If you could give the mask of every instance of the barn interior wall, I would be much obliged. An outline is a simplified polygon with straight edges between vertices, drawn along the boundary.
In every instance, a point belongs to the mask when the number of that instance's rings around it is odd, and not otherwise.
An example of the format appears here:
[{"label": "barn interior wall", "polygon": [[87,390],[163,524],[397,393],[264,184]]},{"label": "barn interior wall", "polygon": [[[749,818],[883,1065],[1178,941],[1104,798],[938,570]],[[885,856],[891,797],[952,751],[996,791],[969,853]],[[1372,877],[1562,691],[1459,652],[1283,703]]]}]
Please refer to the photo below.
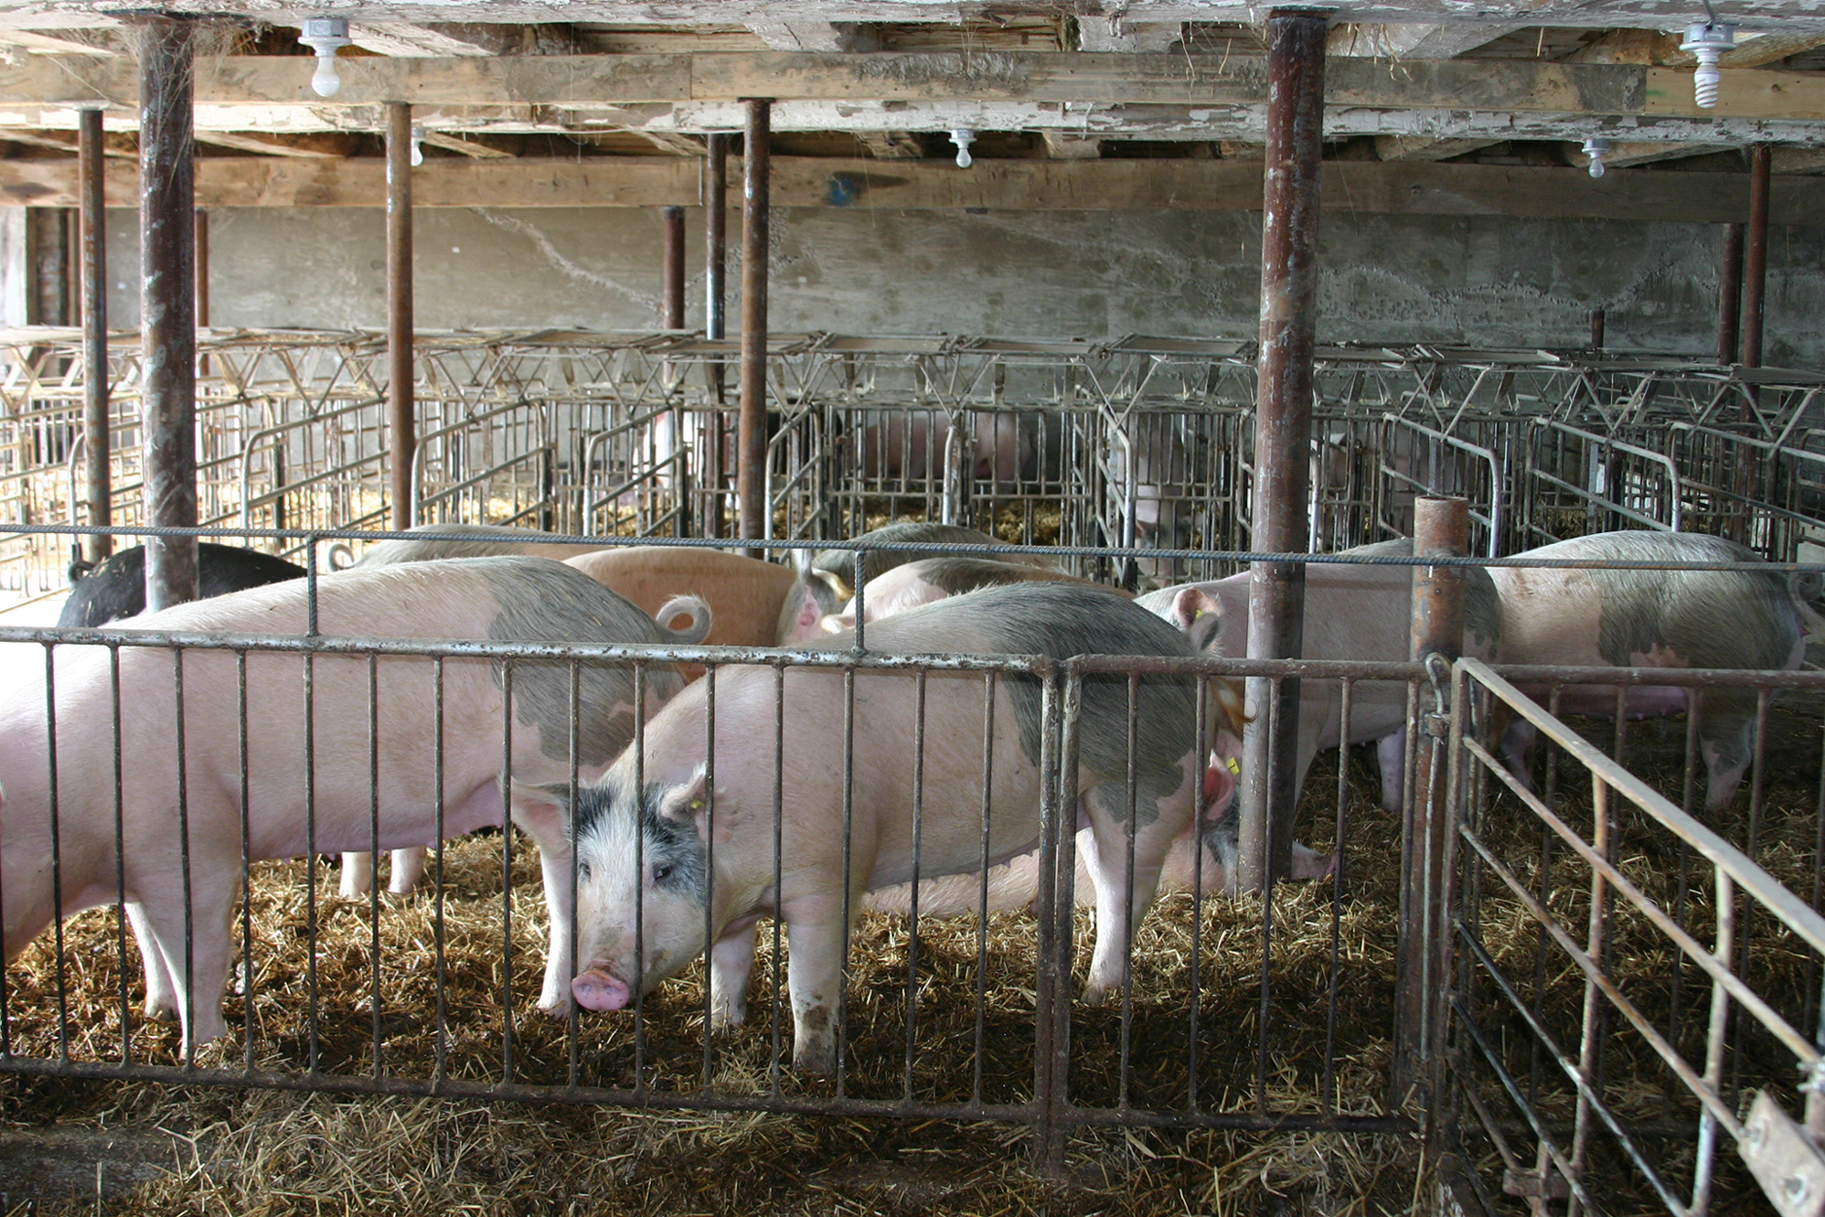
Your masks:
[{"label": "barn interior wall", "polygon": [[[1099,339],[1134,333],[1248,338],[1256,331],[1260,216],[1243,212],[1173,211],[967,213],[846,208],[779,209],[773,219],[771,325],[776,332],[967,333]],[[1439,342],[1489,346],[1579,346],[1588,340],[1590,309],[1605,308],[1611,348],[1705,354],[1713,350],[1720,226],[1688,223],[1371,214],[1332,210],[1321,220],[1321,341]],[[656,209],[420,209],[415,221],[417,323],[425,328],[574,326],[642,330],[659,326],[660,217]],[[211,321],[225,327],[379,327],[385,320],[383,216],[378,210],[224,209],[211,212]],[[1825,336],[1813,322],[1825,312],[1825,230],[1776,227],[1770,237],[1766,364],[1825,368]],[[109,239],[114,324],[137,325],[137,228],[131,211],[111,212]],[[703,311],[701,211],[687,211],[687,326],[701,327]],[[739,219],[731,216],[730,328],[739,323]]]}]

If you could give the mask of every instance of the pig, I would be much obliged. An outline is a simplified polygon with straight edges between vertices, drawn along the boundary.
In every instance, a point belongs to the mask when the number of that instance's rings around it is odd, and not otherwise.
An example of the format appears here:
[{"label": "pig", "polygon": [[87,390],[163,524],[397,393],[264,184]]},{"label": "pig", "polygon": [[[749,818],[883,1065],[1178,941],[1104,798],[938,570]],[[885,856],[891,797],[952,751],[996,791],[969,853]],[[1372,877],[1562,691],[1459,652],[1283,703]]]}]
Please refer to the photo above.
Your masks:
[{"label": "pig", "polygon": [[[797,618],[782,619],[789,595],[799,583],[792,568],[713,549],[653,546],[624,546],[599,549],[568,559],[567,563],[649,614],[660,614],[665,606],[686,593],[709,604],[713,625],[702,641],[713,645],[770,646],[797,639]],[[410,891],[423,871],[425,852],[421,846],[392,852],[389,890],[397,894]],[[363,896],[372,888],[372,859],[365,853],[353,852],[343,855],[340,894],[348,899]],[[700,676],[704,670],[698,665],[683,665],[678,669],[687,680]]]},{"label": "pig", "polygon": [[[865,478],[914,492],[925,490],[934,479],[941,485],[952,445],[963,439],[947,411],[930,409],[895,409],[880,411],[878,420],[870,423],[859,433],[859,464]],[[996,494],[1006,494],[1016,490],[1023,473],[1037,464],[1034,429],[1023,425],[1018,412],[995,410],[970,410],[968,419],[971,458],[964,464],[974,482],[988,483]]]},{"label": "pig", "polygon": [[[908,522],[892,524],[869,531],[854,539],[858,543],[926,543],[937,545],[977,546],[1012,549],[1011,544],[991,535],[964,526],[938,523]],[[833,582],[840,597],[848,600],[857,590],[852,584],[854,551],[840,547],[820,550],[810,562],[810,569],[828,582]],[[919,560],[927,555],[910,551],[867,550],[864,555],[862,576],[864,583],[896,567]],[[1003,560],[1044,568],[1053,568],[1047,559],[1032,554],[1009,553]]]},{"label": "pig", "polygon": [[[118,703],[113,701],[108,647],[66,645],[55,652],[56,789],[51,788],[45,681],[19,682],[0,706],[0,926],[8,962],[57,917],[122,899],[145,961],[147,1015],[178,1015],[186,1048],[207,1043],[226,1029],[220,1006],[232,952],[230,916],[243,862],[364,847],[393,847],[436,841],[439,781],[446,837],[512,818],[541,848],[551,935],[541,1006],[568,1009],[571,962],[570,848],[564,827],[542,803],[502,806],[502,664],[454,656],[444,661],[440,729],[432,663],[407,657],[378,658],[371,761],[369,663],[365,656],[316,655],[312,661],[311,760],[307,761],[302,655],[254,650],[246,654],[246,737],[242,746],[236,653],[229,650],[121,646]],[[688,631],[670,631],[577,571],[541,558],[504,557],[357,569],[317,582],[318,630],[329,635],[468,638],[598,644],[697,640],[710,625],[700,601],[669,607],[695,615]],[[569,781],[571,671],[563,663],[514,662],[510,777],[527,782]],[[577,770],[585,779],[599,775],[631,739],[635,713],[675,693],[679,677],[659,665],[649,669],[646,707],[636,707],[631,669],[583,665],[578,674]],[[293,581],[181,605],[135,619],[136,627],[158,631],[304,634],[310,583]],[[182,665],[183,761],[180,783],[173,666]],[[123,770],[118,848],[114,777],[116,703]],[[56,877],[50,864],[53,830],[62,862]],[[433,745],[442,738],[441,776]]]},{"label": "pig", "polygon": [[561,561],[604,548],[601,544],[551,541],[546,539],[558,535],[515,526],[438,523],[417,526],[409,530],[411,537],[378,541],[368,546],[354,565],[363,567],[424,560],[509,555],[530,555]]},{"label": "pig", "polygon": [[[897,567],[868,582],[864,598],[866,623],[899,614],[912,608],[983,587],[1036,582],[1066,582],[1101,588],[1111,594],[1131,598],[1131,594],[1046,568],[976,558],[944,557],[923,559]],[[856,600],[851,599],[840,615],[825,620],[826,630],[853,629],[856,619]]]},{"label": "pig", "polygon": [[[1412,566],[1308,564],[1305,589],[1304,656],[1311,659],[1401,662],[1408,659]],[[1407,686],[1391,682],[1358,682],[1354,689],[1348,739],[1342,739],[1340,683],[1307,680],[1302,684],[1296,788],[1300,789],[1316,751],[1346,743],[1377,742],[1382,766],[1384,807],[1392,811],[1401,807]],[[1247,656],[1250,573],[1244,572],[1222,580],[1171,587],[1141,596],[1136,602],[1184,628],[1199,649],[1235,659]],[[1503,633],[1502,603],[1487,571],[1467,567],[1464,654],[1487,659],[1494,655]],[[1399,557],[1412,555],[1411,539],[1396,539],[1344,551],[1343,555]]]},{"label": "pig", "polygon": [[[689,687],[647,724],[643,750],[629,749],[601,780],[578,788],[575,821],[579,971],[572,984],[577,1004],[601,1012],[621,1009],[709,949],[712,1027],[725,1028],[743,1021],[758,918],[778,917],[787,929],[795,1067],[816,1074],[833,1070],[845,942],[865,890],[981,868],[985,678],[979,673],[931,670],[924,686],[923,799],[916,809],[912,795],[918,700],[906,672],[861,669],[854,674],[853,787],[844,799],[845,673],[836,668],[737,666],[715,674],[714,745],[707,738],[707,680]],[[1196,738],[1196,680],[1182,676],[1143,676],[1138,684],[1135,816],[1128,820],[1128,679],[1086,680],[1077,730],[1078,817],[1092,829],[1089,871],[1097,892],[1098,936],[1083,997],[1093,1003],[1122,982],[1127,926],[1150,907],[1166,850],[1191,820],[1201,789],[1207,741]],[[910,611],[870,630],[870,648],[890,654],[960,653],[1068,656],[1088,652],[1189,657],[1183,634],[1119,597],[1069,584],[987,588]],[[1041,700],[1037,679],[1008,673],[994,683],[989,865],[1032,850],[1039,835]],[[781,856],[775,858],[775,725],[783,730]],[[565,787],[549,787],[554,816],[567,814]],[[776,714],[775,679],[784,679],[783,724]],[[845,650],[851,641],[839,636],[824,647]]]},{"label": "pig", "polygon": [[[1118,430],[1112,429],[1105,441],[1104,468],[1113,508],[1111,544],[1124,547],[1182,549],[1191,548],[1197,516],[1193,442],[1181,433],[1179,421],[1171,416],[1135,415]],[[1183,559],[1141,559],[1135,563],[1135,574],[1152,579],[1181,577],[1185,572]],[[1124,571],[1122,583],[1132,586],[1129,573]],[[1128,540],[1127,527],[1132,521],[1132,540]]]},{"label": "pig", "polygon": [[[145,546],[137,545],[116,552],[83,573],[72,567],[72,587],[57,622],[60,627],[93,628],[145,612]],[[275,556],[242,547],[199,541],[197,547],[199,598],[209,598],[235,591],[303,577],[305,568]]]},{"label": "pig", "polygon": [[[1820,577],[1815,573],[1678,570],[1611,570],[1497,566],[1488,571],[1501,597],[1505,629],[1497,655],[1501,663],[1790,670],[1803,662],[1805,634],[1819,630]],[[1637,686],[1629,689],[1626,706],[1630,717],[1654,716],[1695,708],[1700,712],[1699,740],[1707,773],[1706,810],[1717,811],[1731,802],[1753,757],[1752,738],[1757,699],[1754,690],[1724,687]],[[1517,558],[1682,563],[1745,563],[1762,561],[1758,554],[1734,542],[1703,534],[1621,531],[1575,538],[1528,551]],[[1566,686],[1561,695],[1560,712],[1609,718],[1616,712],[1616,686]],[[1534,729],[1517,717],[1502,739],[1505,758],[1517,777],[1527,782]],[[1550,690],[1543,685],[1523,685],[1522,690],[1544,702]]]}]

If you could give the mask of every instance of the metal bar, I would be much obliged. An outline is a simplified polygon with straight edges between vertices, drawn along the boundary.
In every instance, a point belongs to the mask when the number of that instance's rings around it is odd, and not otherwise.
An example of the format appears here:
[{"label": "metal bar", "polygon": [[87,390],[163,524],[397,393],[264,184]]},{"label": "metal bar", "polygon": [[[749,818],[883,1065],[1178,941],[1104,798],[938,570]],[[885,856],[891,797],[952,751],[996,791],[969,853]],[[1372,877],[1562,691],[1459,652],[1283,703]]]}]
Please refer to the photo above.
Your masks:
[{"label": "metal bar", "polygon": [[1717,346],[1717,363],[1728,366],[1738,358],[1746,225],[1739,223],[1724,224],[1724,239],[1721,254],[1719,276]]},{"label": "metal bar", "polygon": [[[208,211],[199,207],[194,213],[195,293],[196,325],[200,328],[206,328],[210,325],[209,312],[209,230]],[[205,355],[202,367],[206,370],[208,361]]]},{"label": "metal bar", "polygon": [[[716,342],[725,338],[726,269],[726,170],[730,136],[726,133],[716,132],[708,134],[705,196],[706,284],[705,338]],[[720,389],[722,363],[713,360],[710,365]]]},{"label": "metal bar", "polygon": [[679,206],[667,206],[662,209],[663,232],[662,243],[662,326],[669,330],[683,329],[685,324],[685,254],[684,209]]},{"label": "metal bar", "polygon": [[[770,213],[770,100],[750,99],[745,101],[742,300],[742,317],[737,464],[738,535],[745,540],[757,540],[770,536],[770,520],[765,512],[766,390],[768,302],[768,250]],[[747,557],[763,557],[761,550],[748,550]]]},{"label": "metal bar", "polygon": [[[1268,100],[1255,462],[1255,511],[1251,544],[1258,549],[1288,552],[1305,547],[1309,532],[1309,464],[1317,276],[1317,242],[1326,14],[1275,9],[1268,20]],[[1279,721],[1290,725],[1298,721],[1299,681],[1293,678],[1275,686],[1259,679],[1248,682],[1246,704],[1249,722],[1244,741],[1239,870],[1243,888],[1264,888],[1290,868],[1297,731],[1282,731],[1278,753],[1270,753],[1268,698],[1279,696]],[[1251,658],[1297,658],[1303,645],[1304,567],[1294,564],[1257,563],[1252,569],[1248,653]]]},{"label": "metal bar", "polygon": [[1771,148],[1766,144],[1758,144],[1751,150],[1749,216],[1744,264],[1740,363],[1747,367],[1760,367],[1762,360],[1770,192]]},{"label": "metal bar", "polygon": [[[188,22],[160,17],[144,24],[140,65],[140,152],[141,340],[144,387],[143,411],[144,517],[154,524],[183,526],[196,524],[195,432],[194,184],[192,106],[193,27]],[[147,609],[156,610],[196,598],[198,588],[195,540],[161,535],[146,541]]]},{"label": "metal bar", "polygon": [[[84,379],[84,464],[83,493],[89,524],[105,528],[112,522],[110,403],[107,312],[105,186],[102,113],[98,108],[79,111],[79,142],[81,281],[81,314]],[[84,547],[88,561],[98,562],[113,551],[113,537],[104,533],[91,536]]]},{"label": "metal bar", "polygon": [[387,335],[387,423],[390,436],[389,486],[392,524],[395,529],[409,528],[417,521],[411,474],[415,450],[413,240],[411,177],[411,105],[391,101],[387,106],[386,155],[386,242],[388,326]]},{"label": "metal bar", "polygon": [[[1428,1078],[1430,1056],[1442,1042],[1442,1030],[1431,1022],[1443,1013],[1435,999],[1440,979],[1433,974],[1445,911],[1439,898],[1444,882],[1443,861],[1448,824],[1441,739],[1427,730],[1449,707],[1436,683],[1416,687],[1408,727],[1413,744],[1412,780],[1407,783],[1397,966],[1397,1013],[1393,1076],[1397,1096]],[[1453,663],[1462,652],[1465,603],[1464,572],[1460,566],[1413,567],[1409,657],[1430,667],[1433,656]],[[1416,557],[1464,557],[1468,548],[1468,501],[1424,496],[1414,502]]]}]

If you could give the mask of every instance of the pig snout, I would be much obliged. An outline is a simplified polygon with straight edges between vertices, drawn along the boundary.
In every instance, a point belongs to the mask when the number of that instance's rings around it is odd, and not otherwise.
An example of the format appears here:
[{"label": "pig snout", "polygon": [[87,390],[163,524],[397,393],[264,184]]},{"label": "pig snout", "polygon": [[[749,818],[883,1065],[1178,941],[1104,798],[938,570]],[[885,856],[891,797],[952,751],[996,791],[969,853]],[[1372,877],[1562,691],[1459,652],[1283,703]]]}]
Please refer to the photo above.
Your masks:
[{"label": "pig snout", "polygon": [[601,1011],[615,1011],[626,1007],[630,999],[629,988],[625,982],[599,968],[592,968],[574,977],[572,983],[573,995],[578,1005],[586,1009]]}]

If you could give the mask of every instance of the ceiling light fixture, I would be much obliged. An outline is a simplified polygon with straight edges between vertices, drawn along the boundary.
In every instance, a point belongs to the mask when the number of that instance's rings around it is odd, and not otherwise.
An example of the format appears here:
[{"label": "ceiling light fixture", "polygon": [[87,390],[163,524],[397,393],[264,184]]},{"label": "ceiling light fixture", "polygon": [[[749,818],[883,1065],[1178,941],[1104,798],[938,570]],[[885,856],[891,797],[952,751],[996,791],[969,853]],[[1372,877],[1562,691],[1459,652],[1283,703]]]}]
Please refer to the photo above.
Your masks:
[{"label": "ceiling light fixture", "polygon": [[1605,173],[1607,168],[1603,159],[1611,149],[1611,143],[1607,138],[1595,137],[1583,141],[1583,151],[1589,158],[1588,173],[1593,178],[1601,178]]},{"label": "ceiling light fixture", "polygon": [[415,124],[410,127],[410,146],[409,163],[415,167],[423,164],[424,158],[422,143],[425,133],[424,128]]},{"label": "ceiling light fixture", "polygon": [[976,138],[976,132],[972,129],[960,128],[950,131],[950,138],[958,148],[956,163],[959,168],[968,169],[973,163],[973,158],[970,152],[970,147]]},{"label": "ceiling light fixture", "polygon": [[312,89],[321,97],[332,97],[340,91],[341,83],[336,67],[336,56],[339,48],[351,45],[347,19],[334,17],[307,18],[301,28],[299,42],[311,48],[317,57],[317,66],[311,78]]},{"label": "ceiling light fixture", "polygon": [[1718,64],[1721,55],[1735,46],[1733,25],[1713,21],[1693,24],[1687,28],[1685,39],[1680,45],[1681,50],[1695,55],[1698,63],[1694,78],[1695,101],[1700,108],[1716,107],[1721,76]]}]

